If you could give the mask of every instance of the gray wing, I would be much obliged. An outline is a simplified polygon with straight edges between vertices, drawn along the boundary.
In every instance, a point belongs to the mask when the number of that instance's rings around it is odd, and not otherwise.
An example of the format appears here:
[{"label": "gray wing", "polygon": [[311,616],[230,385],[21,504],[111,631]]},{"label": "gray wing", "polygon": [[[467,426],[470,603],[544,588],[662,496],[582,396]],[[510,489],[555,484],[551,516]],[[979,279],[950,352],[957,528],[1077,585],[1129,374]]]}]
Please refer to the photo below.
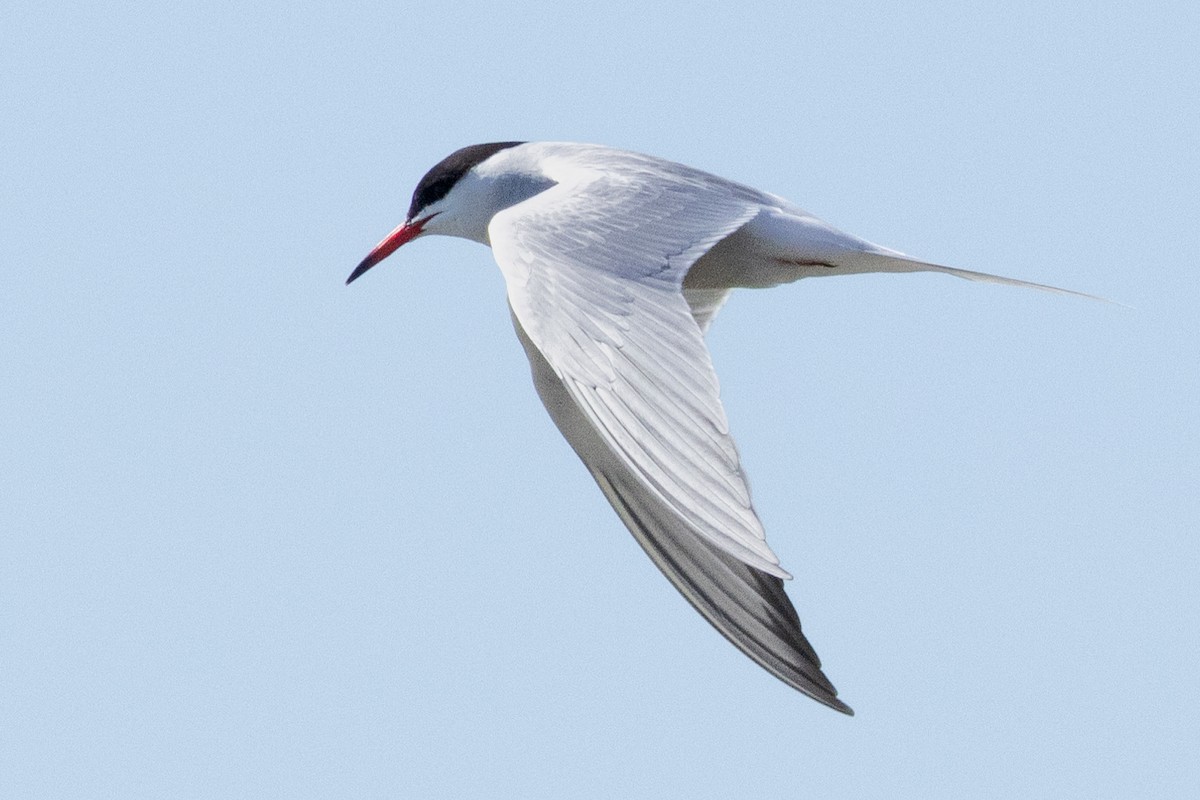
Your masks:
[{"label": "gray wing", "polygon": [[579,456],[617,513],[656,565],[693,606],[727,639],[776,677],[810,697],[850,716],[854,711],[838,699],[836,689],[822,672],[820,660],[802,632],[800,620],[778,577],[751,567],[701,538],[660,501],[644,490],[639,480],[600,437],[536,346],[532,343],[514,314],[513,325],[530,361],[535,388],[557,427]]},{"label": "gray wing", "polygon": [[700,536],[748,564],[781,577],[789,577],[766,542],[764,530],[754,510],[719,394],[718,383],[706,346],[681,289],[683,274],[711,245],[755,215],[758,210],[719,191],[655,180],[586,173],[495,215],[488,229],[493,253],[505,277],[510,306],[525,331],[603,439],[641,482]]},{"label": "gray wing", "polygon": [[698,610],[731,641],[776,676],[819,701],[848,712],[823,674],[779,579],[788,576],[769,547],[753,507],[720,400],[717,381],[699,326],[681,289],[686,270],[715,243],[755,216],[762,208],[692,173],[682,177],[625,171],[617,178],[573,164],[552,189],[496,215],[488,229],[493,252],[504,274],[516,327],[530,359],[538,392],[555,421],[631,531],[660,568]]}]

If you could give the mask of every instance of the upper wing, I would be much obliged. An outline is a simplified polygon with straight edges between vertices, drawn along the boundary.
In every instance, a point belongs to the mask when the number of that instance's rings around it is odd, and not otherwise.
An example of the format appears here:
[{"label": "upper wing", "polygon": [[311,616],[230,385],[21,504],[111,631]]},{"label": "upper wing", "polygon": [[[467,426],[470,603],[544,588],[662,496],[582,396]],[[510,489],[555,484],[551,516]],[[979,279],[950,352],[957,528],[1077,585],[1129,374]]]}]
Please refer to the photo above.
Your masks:
[{"label": "upper wing", "polygon": [[716,242],[752,218],[759,209],[712,186],[648,175],[646,179],[575,168],[558,185],[495,216],[489,228],[492,250],[505,276],[510,304],[517,320],[604,441],[644,487],[699,536],[755,568],[787,578],[765,540],[763,528],[754,511],[718,392],[718,382],[699,328],[682,293],[681,284],[688,267]]},{"label": "upper wing", "polygon": [[577,161],[553,177],[558,185],[495,216],[488,230],[493,252],[504,274],[517,332],[529,356],[536,388],[547,410],[629,529],[656,564],[699,612],[736,646],[781,680],[832,708],[851,714],[823,673],[783,587],[784,572],[764,540],[719,398],[718,384],[701,332],[725,297],[725,290],[683,292],[682,280],[689,267],[713,245],[759,213],[761,205],[719,182],[691,173],[648,176],[644,181],[624,169],[621,177],[580,169]]}]

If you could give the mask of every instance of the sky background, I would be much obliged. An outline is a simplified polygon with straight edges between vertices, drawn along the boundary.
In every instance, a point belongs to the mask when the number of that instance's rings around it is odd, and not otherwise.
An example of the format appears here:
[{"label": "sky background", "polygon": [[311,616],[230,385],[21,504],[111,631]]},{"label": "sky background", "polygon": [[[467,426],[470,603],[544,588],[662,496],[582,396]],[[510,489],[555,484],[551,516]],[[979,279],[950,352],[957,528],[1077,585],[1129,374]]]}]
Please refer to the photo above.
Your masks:
[{"label": "sky background", "polygon": [[[6,3],[0,16],[0,790],[5,798],[1182,797],[1200,784],[1200,325],[1200,55],[1200,8],[1194,2],[1121,4],[603,3],[568,11],[561,3],[76,4]],[[435,161],[464,144],[512,138],[595,141],[665,156],[784,195],[847,231],[932,261],[1073,288],[1117,301],[1107,304],[927,275],[841,277],[734,295],[708,336],[756,502],[808,633],[855,718],[835,714],[769,677],[703,622],[636,546],[539,405],[504,305],[502,279],[486,248],[454,239],[422,239],[347,289],[346,274],[404,216],[414,184]]]}]

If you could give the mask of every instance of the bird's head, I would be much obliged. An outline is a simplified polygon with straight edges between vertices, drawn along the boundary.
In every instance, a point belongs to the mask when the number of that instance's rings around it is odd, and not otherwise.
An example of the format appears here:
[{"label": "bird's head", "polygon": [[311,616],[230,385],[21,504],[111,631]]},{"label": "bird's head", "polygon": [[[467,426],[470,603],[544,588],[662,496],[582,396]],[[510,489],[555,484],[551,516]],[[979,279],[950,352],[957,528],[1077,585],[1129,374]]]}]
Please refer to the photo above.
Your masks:
[{"label": "bird's head", "polygon": [[504,187],[506,175],[518,175],[517,171],[482,174],[477,168],[500,152],[525,143],[521,142],[501,142],[474,145],[457,150],[430,169],[417,185],[405,220],[383,239],[353,271],[345,283],[352,282],[406,243],[424,234],[456,236],[487,243],[487,224],[495,213],[525,197],[511,197]]}]

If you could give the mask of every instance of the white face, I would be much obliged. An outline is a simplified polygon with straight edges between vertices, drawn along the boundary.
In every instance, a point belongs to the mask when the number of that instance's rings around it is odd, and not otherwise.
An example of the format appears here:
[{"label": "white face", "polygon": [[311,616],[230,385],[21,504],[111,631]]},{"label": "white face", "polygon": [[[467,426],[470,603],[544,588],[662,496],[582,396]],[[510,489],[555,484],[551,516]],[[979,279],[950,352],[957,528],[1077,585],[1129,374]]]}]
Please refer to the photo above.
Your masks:
[{"label": "white face", "polygon": [[421,233],[459,237],[485,244],[489,243],[487,229],[494,215],[549,188],[553,183],[540,174],[531,174],[527,171],[486,169],[475,168],[467,172],[444,197],[419,210],[414,221],[428,220]]},{"label": "white face", "polygon": [[463,176],[445,196],[419,210],[413,222],[418,224],[424,221],[421,234],[453,236],[486,243],[486,229],[493,213],[488,207],[487,195],[469,173]]}]

